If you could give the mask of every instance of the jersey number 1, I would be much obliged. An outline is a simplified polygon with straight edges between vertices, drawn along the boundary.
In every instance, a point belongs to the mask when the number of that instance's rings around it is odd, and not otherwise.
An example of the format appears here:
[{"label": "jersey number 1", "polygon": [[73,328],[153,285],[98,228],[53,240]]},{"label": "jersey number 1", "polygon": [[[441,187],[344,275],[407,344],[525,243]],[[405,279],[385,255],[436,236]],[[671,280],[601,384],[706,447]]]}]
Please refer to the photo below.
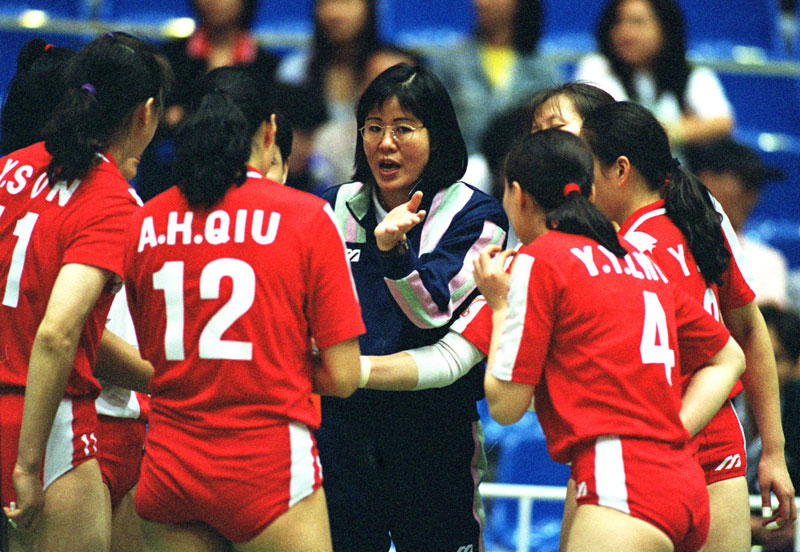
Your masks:
[{"label": "jersey number 1", "polygon": [[669,336],[666,315],[656,293],[644,290],[644,319],[640,350],[642,362],[646,364],[663,364],[668,382],[671,386],[672,369],[675,365],[675,353],[669,346]]},{"label": "jersey number 1", "polygon": [[[37,221],[39,214],[28,212],[21,218],[17,220],[13,233],[18,239],[12,254],[7,280],[3,297],[2,304],[9,307],[16,308],[18,304],[20,284],[24,264],[28,247],[33,229]],[[6,207],[0,206],[0,217]]]},{"label": "jersey number 1", "polygon": [[[256,280],[254,271],[248,263],[237,259],[221,258],[210,262],[202,270],[199,285],[200,299],[219,299],[221,279],[228,276],[233,281],[231,297],[206,323],[200,335],[198,346],[199,357],[205,359],[252,360],[252,342],[246,341],[222,340],[222,334],[250,309],[254,301]],[[165,262],[159,271],[153,273],[153,289],[164,291],[166,312],[166,327],[164,339],[166,360],[177,361],[185,359],[184,335],[184,263],[180,261]]]}]

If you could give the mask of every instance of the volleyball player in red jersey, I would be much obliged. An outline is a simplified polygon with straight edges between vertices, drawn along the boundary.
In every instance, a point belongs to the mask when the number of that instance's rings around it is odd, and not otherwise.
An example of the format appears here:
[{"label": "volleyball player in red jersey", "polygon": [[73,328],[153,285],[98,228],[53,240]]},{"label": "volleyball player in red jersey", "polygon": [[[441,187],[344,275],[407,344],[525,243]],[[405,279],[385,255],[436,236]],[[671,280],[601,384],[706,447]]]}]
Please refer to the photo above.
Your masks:
[{"label": "volleyball player in red jersey", "polygon": [[[275,118],[264,90],[244,68],[219,68],[206,75],[197,111],[188,117],[177,136],[173,176],[176,185],[148,202],[135,217],[126,238],[125,285],[142,357],[153,363],[155,371],[151,384],[151,412],[144,460],[135,499],[147,549],[176,551],[232,549],[247,551],[331,550],[330,530],[313,430],[320,424],[320,413],[311,400],[312,391],[344,397],[355,391],[360,379],[358,335],[365,332],[342,240],[325,201],[264,178],[273,158]],[[320,363],[313,362],[310,335],[319,349]]]},{"label": "volleyball player in red jersey", "polygon": [[17,529],[8,530],[9,550],[105,550],[108,546],[109,503],[96,460],[96,416],[94,401],[100,388],[92,372],[96,358],[106,350],[101,337],[113,291],[121,275],[122,235],[129,216],[137,207],[135,195],[120,173],[117,161],[140,156],[156,130],[168,68],[149,46],[128,35],[109,33],[85,46],[68,64],[64,76],[66,96],[44,131],[45,140],[0,158],[0,337],[4,354],[0,367],[0,473],[5,514]]},{"label": "volleyball player in red jersey", "polygon": [[[609,218],[621,223],[619,234],[638,249],[650,252],[669,278],[675,281],[717,318],[721,318],[745,351],[748,368],[732,392],[731,398],[744,387],[751,401],[765,449],[759,468],[763,507],[769,506],[771,491],[779,499],[780,508],[764,522],[776,521],[782,526],[796,518],[793,487],[786,468],[774,357],[765,324],[739,266],[741,254],[729,223],[723,220],[706,188],[672,158],[666,133],[651,113],[637,104],[621,102],[596,109],[585,119],[581,135],[589,144],[596,158],[596,204]],[[749,502],[745,474],[745,438],[729,400],[695,439],[696,455],[705,472],[711,503],[711,530],[704,551],[745,552],[750,549]]]},{"label": "volleyball player in red jersey", "polygon": [[[699,550],[708,529],[708,501],[703,476],[688,447],[689,432],[697,432],[720,407],[744,366],[742,353],[727,331],[695,302],[669,281],[646,254],[628,251],[620,243],[610,222],[588,201],[592,191],[592,154],[579,138],[562,130],[547,130],[528,136],[510,152],[505,165],[506,185],[503,202],[512,224],[524,246],[518,251],[510,276],[504,270],[505,259],[514,252],[487,247],[475,263],[476,280],[492,311],[493,330],[485,387],[491,415],[502,423],[512,423],[522,416],[535,392],[537,411],[553,459],[569,463],[577,485],[578,506],[565,550],[650,551]],[[680,384],[684,376],[691,379],[682,401]]]}]

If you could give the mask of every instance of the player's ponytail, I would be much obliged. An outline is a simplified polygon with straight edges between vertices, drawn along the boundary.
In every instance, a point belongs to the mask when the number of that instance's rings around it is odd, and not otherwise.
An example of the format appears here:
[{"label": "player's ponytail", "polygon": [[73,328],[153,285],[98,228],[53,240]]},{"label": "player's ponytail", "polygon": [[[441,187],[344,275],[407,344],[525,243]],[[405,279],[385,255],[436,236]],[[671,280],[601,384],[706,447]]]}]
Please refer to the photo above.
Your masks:
[{"label": "player's ponytail", "polygon": [[720,286],[723,282],[722,277],[730,262],[731,256],[721,226],[722,215],[714,208],[710,193],[702,182],[692,173],[677,165],[673,164],[665,176],[664,195],[666,214],[681,231],[685,238],[700,271],[707,284],[715,283]]},{"label": "player's ponytail", "polygon": [[261,82],[245,68],[223,67],[212,71],[205,77],[200,90],[198,106],[186,119],[179,130],[175,142],[175,156],[173,164],[173,180],[192,207],[210,208],[220,201],[231,187],[243,184],[247,178],[247,163],[251,155],[252,140],[257,130],[273,113],[272,105]]},{"label": "player's ponytail", "polygon": [[660,123],[647,109],[633,102],[617,102],[597,109],[585,119],[581,134],[602,166],[609,166],[623,156],[638,170],[651,190],[659,190],[664,199],[666,214],[684,235],[692,255],[706,282],[721,284],[723,272],[727,269],[730,257],[720,223],[721,215],[715,211],[710,195],[704,185],[681,166],[672,156],[667,135]]},{"label": "player's ponytail", "polygon": [[42,140],[42,130],[64,94],[64,66],[75,53],[72,49],[56,47],[40,38],[35,38],[28,41],[21,49],[17,61],[17,72],[9,84],[0,119],[2,126],[2,144],[0,148],[2,156]]},{"label": "player's ponytail", "polygon": [[548,228],[567,233],[586,236],[594,240],[619,257],[624,257],[628,253],[621,245],[612,224],[589,200],[593,182],[593,161],[591,153],[581,139],[570,133],[555,129],[549,129],[525,136],[508,154],[505,165],[505,175],[507,183],[518,182],[523,191],[531,195],[547,214],[546,224]]},{"label": "player's ponytail", "polygon": [[163,105],[163,98],[171,78],[170,66],[153,48],[132,36],[118,32],[108,33],[84,46],[70,61],[65,70],[64,81],[65,91],[64,98],[44,130],[46,148],[53,158],[48,169],[49,182],[82,178],[90,168],[98,163],[101,155],[110,147],[113,141],[120,138],[131,123],[134,108],[153,97],[157,109]]}]

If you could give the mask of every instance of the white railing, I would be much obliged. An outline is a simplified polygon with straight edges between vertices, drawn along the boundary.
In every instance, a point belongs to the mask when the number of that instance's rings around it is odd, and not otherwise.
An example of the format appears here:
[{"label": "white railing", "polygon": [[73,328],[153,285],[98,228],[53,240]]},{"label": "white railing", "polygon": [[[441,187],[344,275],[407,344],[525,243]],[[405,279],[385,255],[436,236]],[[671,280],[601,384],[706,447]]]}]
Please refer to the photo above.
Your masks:
[{"label": "white railing", "polygon": [[[530,533],[530,524],[533,502],[537,500],[550,501],[564,501],[566,494],[566,487],[527,485],[510,484],[485,482],[480,485],[480,492],[483,497],[490,498],[512,498],[517,500],[519,504],[518,527],[518,535],[516,552],[527,552]],[[761,497],[757,495],[750,495],[750,503],[751,511],[761,512]],[[795,552],[800,552],[800,523],[796,523],[795,528]],[[773,498],[772,508],[777,508],[777,501]],[[800,497],[796,501],[800,510]]]}]

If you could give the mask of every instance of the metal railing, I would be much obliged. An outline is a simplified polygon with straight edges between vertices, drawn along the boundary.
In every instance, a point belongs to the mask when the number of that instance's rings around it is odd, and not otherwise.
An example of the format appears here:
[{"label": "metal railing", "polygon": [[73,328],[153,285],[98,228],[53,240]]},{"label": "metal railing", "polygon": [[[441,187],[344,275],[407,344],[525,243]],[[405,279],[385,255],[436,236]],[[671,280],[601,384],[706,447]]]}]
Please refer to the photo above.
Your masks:
[{"label": "metal railing", "polygon": [[[566,487],[511,484],[485,482],[480,485],[480,493],[485,498],[509,498],[516,499],[519,504],[518,526],[516,552],[528,552],[529,548],[528,544],[530,535],[531,519],[534,501],[564,501],[566,494]],[[761,512],[761,497],[757,495],[750,495],[750,506],[752,511]],[[800,552],[800,523],[795,523],[795,538],[794,548],[795,552]],[[777,501],[773,498],[772,508],[777,508]],[[796,501],[800,510],[800,497]]]}]

